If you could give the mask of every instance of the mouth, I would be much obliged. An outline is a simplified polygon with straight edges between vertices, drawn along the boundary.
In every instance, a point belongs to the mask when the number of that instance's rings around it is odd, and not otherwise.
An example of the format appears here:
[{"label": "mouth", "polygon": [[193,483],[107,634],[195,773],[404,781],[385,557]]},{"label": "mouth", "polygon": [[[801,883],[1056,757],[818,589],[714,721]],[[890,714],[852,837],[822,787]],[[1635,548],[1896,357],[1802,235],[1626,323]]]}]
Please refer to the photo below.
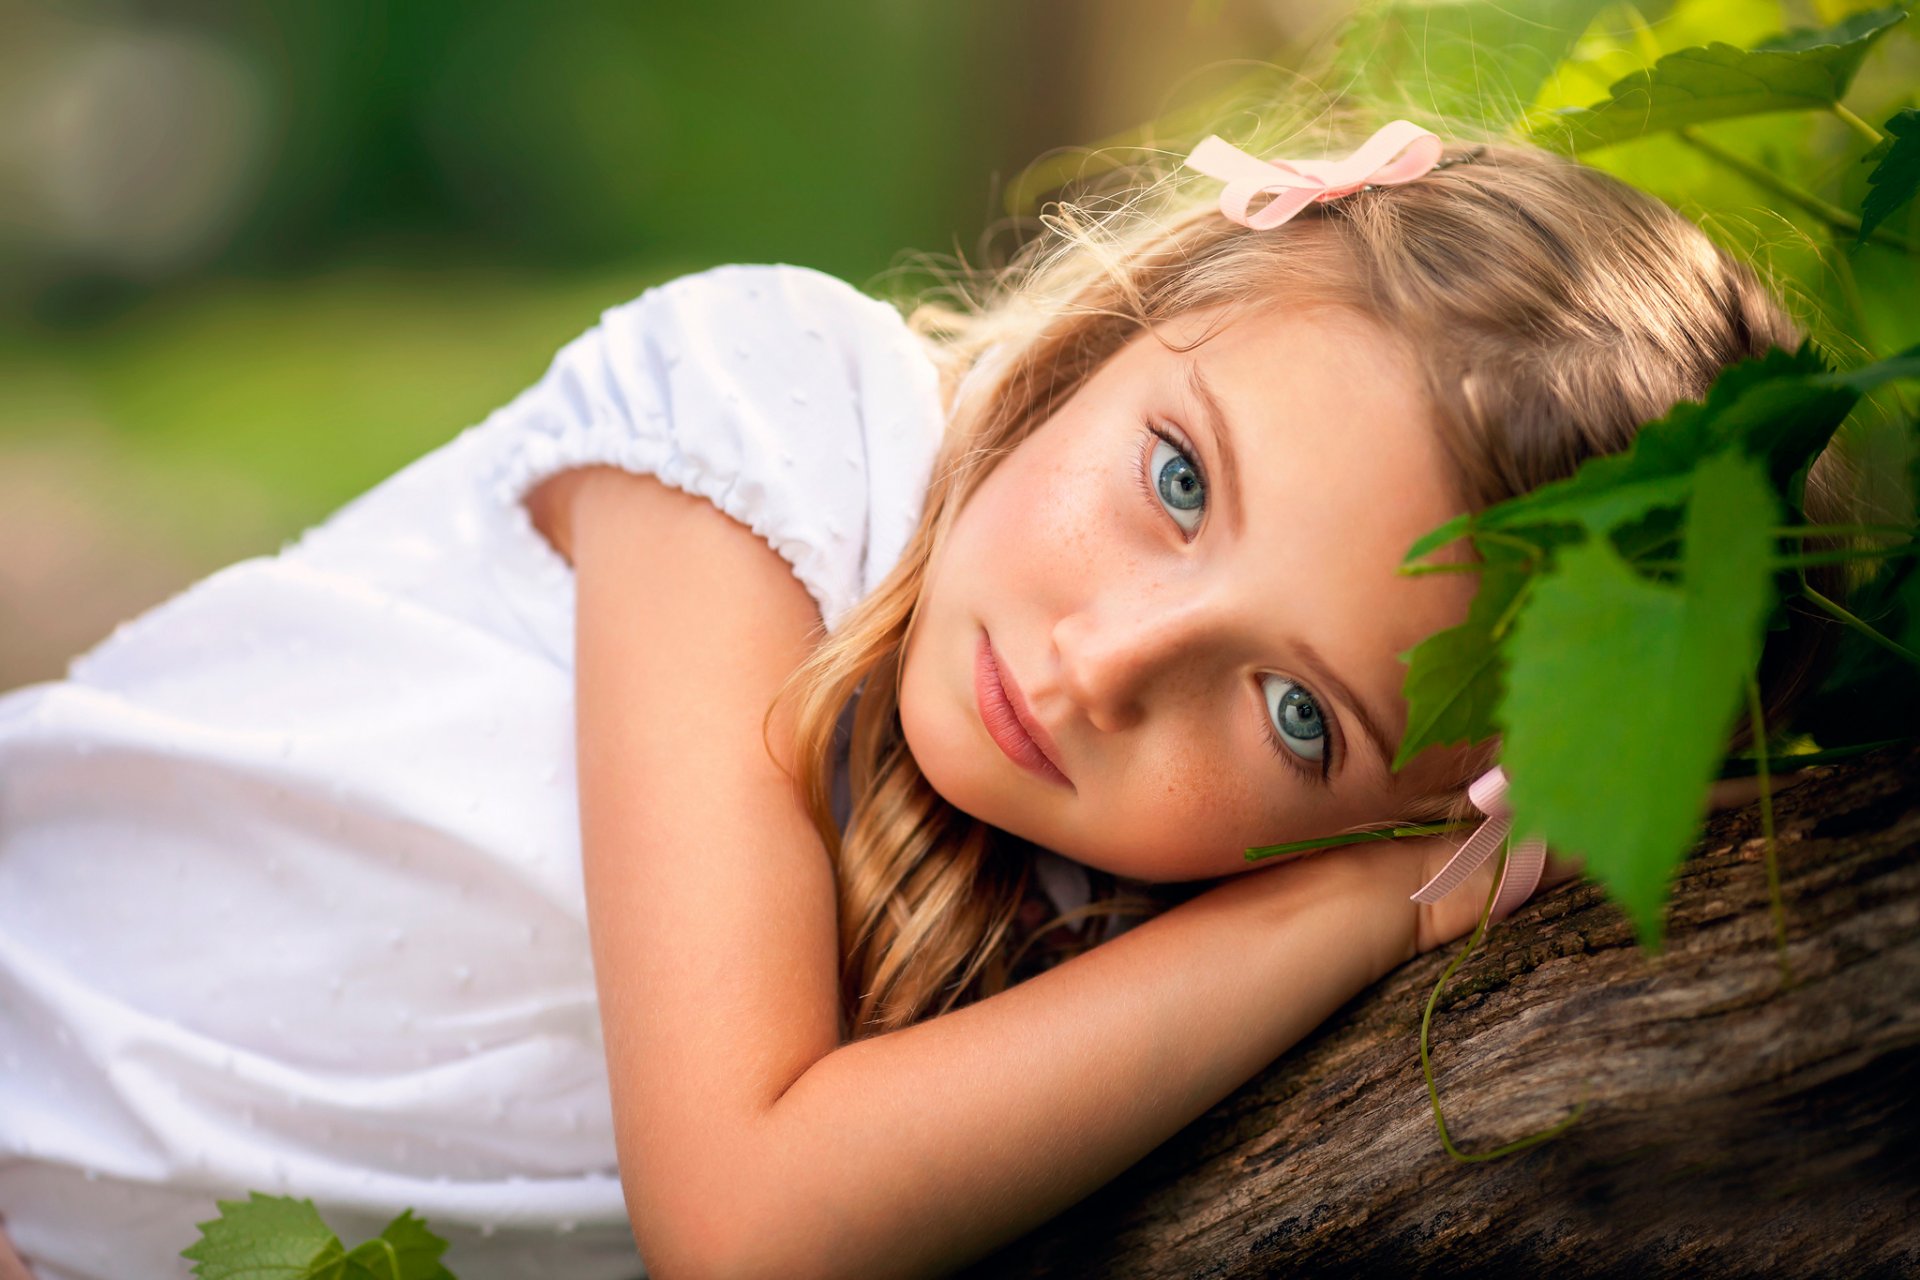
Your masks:
[{"label": "mouth", "polygon": [[979,713],[990,737],[1012,761],[1036,775],[1073,791],[1073,785],[1057,762],[1059,750],[1033,716],[1016,683],[1000,668],[987,635],[983,630],[976,654],[975,689]]}]

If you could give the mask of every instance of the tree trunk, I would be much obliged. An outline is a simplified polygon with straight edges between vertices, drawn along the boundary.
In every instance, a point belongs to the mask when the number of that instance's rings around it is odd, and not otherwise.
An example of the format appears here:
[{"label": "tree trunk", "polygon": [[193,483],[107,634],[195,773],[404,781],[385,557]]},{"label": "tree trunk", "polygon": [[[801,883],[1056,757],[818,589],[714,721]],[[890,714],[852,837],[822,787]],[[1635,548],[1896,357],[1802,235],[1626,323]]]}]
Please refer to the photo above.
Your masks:
[{"label": "tree trunk", "polygon": [[1418,1058],[1419,1020],[1430,990],[1462,942],[1412,961],[1342,1009],[1311,1037],[1103,1190],[973,1269],[973,1276],[1230,1277],[1414,1273],[1831,1276],[1920,1274],[1920,845],[1920,749],[1896,749],[1822,770],[1775,798],[1778,857],[1793,983],[1782,985],[1757,804],[1717,815],[1676,881],[1663,955],[1643,955],[1624,914],[1591,882],[1562,885],[1497,926],[1456,973],[1435,1009],[1429,1047],[1450,1136],[1462,1151],[1483,1152],[1555,1124],[1586,1096],[1586,1112],[1561,1136],[1496,1160],[1459,1164],[1442,1149]]}]

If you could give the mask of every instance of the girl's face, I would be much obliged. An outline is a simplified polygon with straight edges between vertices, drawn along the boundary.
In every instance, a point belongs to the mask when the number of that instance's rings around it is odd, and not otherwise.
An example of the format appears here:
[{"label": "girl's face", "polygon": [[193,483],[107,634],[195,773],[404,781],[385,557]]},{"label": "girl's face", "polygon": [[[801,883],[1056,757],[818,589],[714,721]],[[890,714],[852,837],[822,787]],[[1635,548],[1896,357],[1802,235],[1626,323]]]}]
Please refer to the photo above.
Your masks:
[{"label": "girl's face", "polygon": [[[1174,352],[1149,333],[1131,340],[978,484],[929,562],[917,619],[905,653],[900,713],[908,745],[930,785],[961,811],[1085,864],[1142,881],[1204,880],[1270,864],[1246,862],[1246,847],[1323,835],[1394,816],[1400,796],[1445,782],[1456,752],[1429,750],[1396,776],[1387,771],[1405,724],[1402,651],[1464,618],[1476,580],[1465,573],[1404,577],[1394,572],[1411,543],[1459,510],[1426,402],[1405,359],[1373,322],[1344,310],[1272,308],[1231,320],[1191,352]],[[1196,313],[1162,326],[1167,341],[1182,347],[1205,334],[1215,313]]]}]

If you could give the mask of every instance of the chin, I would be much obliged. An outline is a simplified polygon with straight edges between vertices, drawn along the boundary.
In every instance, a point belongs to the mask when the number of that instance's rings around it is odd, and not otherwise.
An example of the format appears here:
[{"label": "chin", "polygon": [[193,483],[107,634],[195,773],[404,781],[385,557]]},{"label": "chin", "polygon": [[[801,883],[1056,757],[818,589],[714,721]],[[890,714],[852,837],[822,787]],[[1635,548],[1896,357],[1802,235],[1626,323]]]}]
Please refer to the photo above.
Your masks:
[{"label": "chin", "polygon": [[1134,881],[1151,884],[1169,884],[1218,879],[1233,873],[1196,860],[1192,865],[1181,865],[1147,855],[1115,854],[1110,844],[1091,855],[1037,840],[1041,845],[1062,856],[1089,868]]},{"label": "chin", "polygon": [[967,752],[963,748],[963,730],[957,726],[926,723],[918,700],[903,693],[898,712],[903,739],[916,767],[931,790],[954,809],[991,825],[1000,825],[982,802],[992,794],[984,780],[973,777]]}]

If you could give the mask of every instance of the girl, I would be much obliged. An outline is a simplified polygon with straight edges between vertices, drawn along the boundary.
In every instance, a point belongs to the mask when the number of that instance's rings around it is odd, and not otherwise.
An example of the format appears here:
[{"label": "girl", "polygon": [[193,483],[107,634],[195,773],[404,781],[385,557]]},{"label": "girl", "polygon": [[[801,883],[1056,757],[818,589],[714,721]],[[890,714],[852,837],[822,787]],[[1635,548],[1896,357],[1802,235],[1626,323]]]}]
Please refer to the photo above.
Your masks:
[{"label": "girl", "polygon": [[[1398,124],[1346,162],[1233,158],[1211,143],[1193,161],[1231,180],[1169,180],[1099,219],[1066,211],[972,309],[896,310],[799,267],[724,267],[651,290],[563,349],[538,385],[282,550],[215,573],[0,708],[0,1214],[40,1280],[182,1274],[195,1223],[247,1189],[313,1198],[350,1244],[410,1205],[452,1244],[445,1263],[465,1280],[510,1276],[925,1275],[956,1267],[1055,1215],[1189,1123],[1391,968],[1473,927],[1493,868],[1434,904],[1410,901],[1453,852],[1444,840],[1354,846],[1268,868],[1244,861],[1247,846],[1454,813],[1494,746],[1432,750],[1394,774],[1404,650],[1465,614],[1470,575],[1396,576],[1406,546],[1443,520],[1564,476],[1738,361],[1799,338],[1784,309],[1683,217],[1591,169],[1511,145],[1460,149]],[[1057,906],[1159,910],[1071,959],[1030,949],[1040,884]],[[1804,668],[1795,631],[1767,666],[1777,707]]]}]

